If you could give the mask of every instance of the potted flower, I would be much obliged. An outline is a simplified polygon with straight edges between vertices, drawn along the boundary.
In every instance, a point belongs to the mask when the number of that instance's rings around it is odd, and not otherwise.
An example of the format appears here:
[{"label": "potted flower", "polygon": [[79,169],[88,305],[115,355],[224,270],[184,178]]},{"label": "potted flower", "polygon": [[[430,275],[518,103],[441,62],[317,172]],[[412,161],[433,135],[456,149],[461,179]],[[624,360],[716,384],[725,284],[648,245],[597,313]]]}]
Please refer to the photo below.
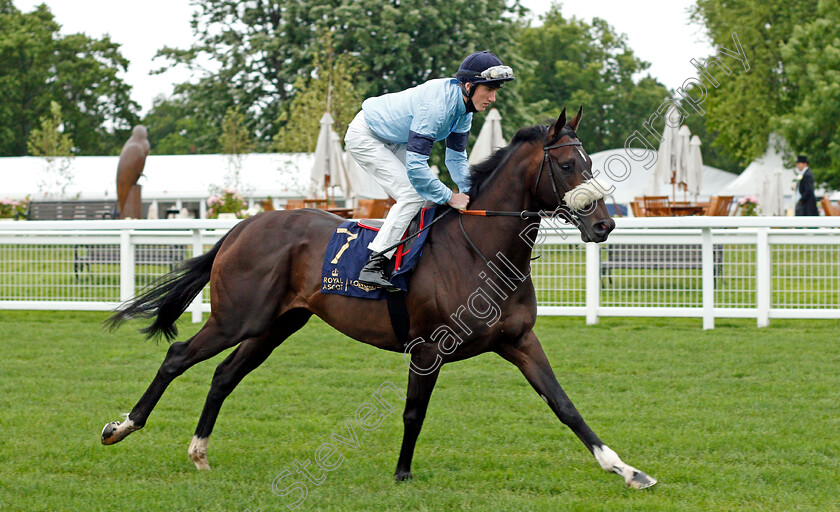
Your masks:
[{"label": "potted flower", "polygon": [[25,220],[29,206],[30,199],[28,195],[25,199],[19,200],[8,198],[0,199],[0,219],[21,220]]},{"label": "potted flower", "polygon": [[237,190],[233,188],[225,188],[211,196],[207,202],[208,207],[207,214],[207,218],[243,218],[247,217],[247,202]]},{"label": "potted flower", "polygon": [[759,204],[758,198],[754,196],[746,196],[739,199],[738,203],[740,211],[740,215],[745,216],[757,216],[757,208]]}]

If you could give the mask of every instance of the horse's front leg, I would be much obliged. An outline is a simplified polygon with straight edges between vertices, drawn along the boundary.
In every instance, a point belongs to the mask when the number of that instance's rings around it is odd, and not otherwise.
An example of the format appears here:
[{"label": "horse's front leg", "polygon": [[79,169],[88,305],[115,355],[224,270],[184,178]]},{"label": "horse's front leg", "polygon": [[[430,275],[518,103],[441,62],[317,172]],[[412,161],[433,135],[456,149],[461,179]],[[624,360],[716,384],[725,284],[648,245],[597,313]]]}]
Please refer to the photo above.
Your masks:
[{"label": "horse's front leg", "polygon": [[640,490],[654,485],[657,481],[643,472],[624,463],[614,451],[604,444],[585,422],[558,382],[536,335],[531,331],[516,342],[502,345],[498,352],[504,358],[517,366],[544,401],[548,404],[562,422],[574,432],[591,452],[604,470],[616,473],[624,478],[626,485]]},{"label": "horse's front leg", "polygon": [[397,466],[395,473],[395,480],[400,481],[412,479],[411,465],[416,442],[422,427],[426,412],[440,369],[440,360],[433,356],[429,357],[425,354],[412,356],[411,368],[409,374],[406,402],[403,416],[404,424],[404,435]]}]

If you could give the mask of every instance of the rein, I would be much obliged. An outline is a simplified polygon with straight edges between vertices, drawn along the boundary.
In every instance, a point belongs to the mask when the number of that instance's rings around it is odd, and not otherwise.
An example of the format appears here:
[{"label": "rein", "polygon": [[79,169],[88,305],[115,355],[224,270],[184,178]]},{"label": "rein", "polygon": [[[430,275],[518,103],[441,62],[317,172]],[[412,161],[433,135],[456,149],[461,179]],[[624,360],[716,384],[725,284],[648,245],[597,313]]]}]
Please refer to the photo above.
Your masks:
[{"label": "rein", "polygon": [[444,212],[437,216],[426,226],[414,233],[407,236],[396,243],[392,245],[377,253],[372,254],[380,255],[384,254],[393,249],[398,247],[408,241],[416,237],[421,233],[429,229],[436,223],[441,219],[450,213],[454,209],[450,207],[450,208],[445,210]]},{"label": "rein", "polygon": [[[475,253],[479,255],[485,264],[490,264],[488,260],[481,252],[469,237],[463,225],[463,215],[490,217],[495,216],[518,217],[524,220],[528,218],[553,218],[555,214],[548,214],[543,211],[536,212],[530,211],[522,211],[518,212],[508,211],[476,210],[459,210],[459,227],[466,240]],[[559,180],[564,189],[571,190],[558,175],[554,161],[549,155],[549,151],[560,147],[577,146],[582,146],[581,141],[573,141],[543,147],[544,155],[534,186],[534,195],[535,197],[542,174],[547,162],[549,171],[552,188],[559,206],[563,201],[557,187],[556,181]],[[574,209],[569,208],[568,217],[562,216],[567,222],[574,223],[580,220]]]},{"label": "rein", "polygon": [[[538,185],[547,162],[551,179],[552,188],[558,205],[562,204],[563,200],[557,188],[556,181],[559,180],[564,189],[572,190],[568,185],[562,182],[562,177],[558,177],[554,161],[549,155],[549,151],[560,147],[577,146],[582,146],[581,141],[573,141],[544,147],[544,157],[539,170],[535,184],[534,191],[534,195],[536,196]],[[483,216],[487,217],[494,216],[500,216],[519,217],[524,220],[527,218],[551,218],[554,214],[547,214],[543,211],[538,212],[526,211],[515,212],[484,210],[458,210],[462,215]],[[573,208],[569,208],[569,218],[565,220],[573,221],[580,220]]]},{"label": "rein", "polygon": [[[458,219],[460,230],[471,248],[487,265],[490,261],[483,255],[468,235],[463,225],[463,215],[487,217],[499,216],[510,217],[517,217],[523,220],[530,218],[555,218],[556,214],[543,211],[518,211],[468,210],[458,210],[460,214]],[[563,200],[558,190],[556,181],[559,181],[564,189],[572,190],[563,181],[556,169],[554,161],[549,155],[549,151],[562,147],[575,146],[582,146],[581,141],[573,141],[543,147],[544,155],[537,177],[534,189],[534,196],[536,194],[543,170],[548,165],[551,185],[558,205],[562,204]],[[383,250],[378,254],[383,254],[413,238],[429,228],[455,209],[449,208],[422,229],[412,234]],[[574,224],[580,220],[575,210],[567,206],[568,212],[562,209],[562,218],[568,222]],[[504,165],[507,159],[500,166]]]}]

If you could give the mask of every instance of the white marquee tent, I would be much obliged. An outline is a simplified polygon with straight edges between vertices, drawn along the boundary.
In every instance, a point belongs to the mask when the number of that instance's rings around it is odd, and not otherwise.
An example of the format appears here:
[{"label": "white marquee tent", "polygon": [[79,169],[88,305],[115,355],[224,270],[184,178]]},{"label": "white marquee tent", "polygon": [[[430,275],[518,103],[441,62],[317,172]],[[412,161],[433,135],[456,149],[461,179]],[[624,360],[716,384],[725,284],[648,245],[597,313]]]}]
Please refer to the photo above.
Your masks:
[{"label": "white marquee tent", "polygon": [[[146,161],[143,175],[137,183],[142,186],[142,196],[144,200],[172,201],[177,200],[199,200],[209,198],[213,187],[232,186],[233,167],[227,155],[208,155],[150,155]],[[306,193],[313,154],[242,154],[239,174],[240,190],[246,198],[276,198],[303,197]],[[71,169],[73,178],[66,190],[66,196],[83,200],[107,200],[116,198],[116,172],[119,156],[84,156],[72,158]],[[52,195],[45,184],[49,178],[46,159],[37,157],[2,157],[0,161],[0,197],[24,198],[28,195],[34,200],[54,197],[57,191],[53,186]]]},{"label": "white marquee tent", "polygon": [[780,151],[776,150],[772,144],[768,144],[765,154],[752,162],[747,167],[738,177],[738,178],[721,191],[721,195],[743,196],[750,195],[759,196],[763,183],[775,170],[781,170],[783,183],[790,185],[785,192],[785,196],[793,197],[793,183],[797,173],[792,169],[786,168],[783,162],[783,157]]},{"label": "white marquee tent", "polygon": [[[628,204],[633,201],[635,197],[646,195],[653,168],[649,170],[644,168],[644,162],[653,161],[656,152],[651,150],[633,149],[633,153],[638,161],[630,158],[624,149],[620,148],[591,154],[593,175],[600,180],[603,180],[613,186],[612,199],[618,204]],[[707,165],[703,165],[702,187],[698,198],[704,200],[713,195],[720,195],[722,190],[737,178],[736,174],[724,171]],[[678,192],[678,200],[682,192]]]},{"label": "white marquee tent", "polygon": [[[757,196],[761,198],[761,203],[765,203],[765,198],[770,190],[768,182],[774,178],[774,174],[782,174],[775,177],[774,191],[782,196],[768,201],[772,205],[771,210],[778,214],[783,214],[794,207],[794,185],[797,174],[794,169],[785,167],[783,156],[785,144],[783,139],[775,134],[771,134],[768,141],[767,149],[763,155],[748,165],[738,178],[721,191],[721,195],[729,195],[739,197],[748,196]],[[781,205],[776,205],[777,201]]]}]

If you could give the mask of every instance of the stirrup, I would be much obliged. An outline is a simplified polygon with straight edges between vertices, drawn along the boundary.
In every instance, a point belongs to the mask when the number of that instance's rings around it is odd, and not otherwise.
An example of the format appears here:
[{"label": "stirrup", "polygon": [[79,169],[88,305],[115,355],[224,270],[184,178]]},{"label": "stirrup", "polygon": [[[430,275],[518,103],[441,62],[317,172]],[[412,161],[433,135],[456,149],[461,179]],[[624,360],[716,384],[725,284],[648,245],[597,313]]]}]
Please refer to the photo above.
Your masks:
[{"label": "stirrup", "polygon": [[363,284],[383,288],[389,291],[400,291],[400,289],[392,284],[388,279],[385,273],[385,265],[388,260],[388,258],[381,254],[374,253],[362,269],[358,277],[358,281]]}]

